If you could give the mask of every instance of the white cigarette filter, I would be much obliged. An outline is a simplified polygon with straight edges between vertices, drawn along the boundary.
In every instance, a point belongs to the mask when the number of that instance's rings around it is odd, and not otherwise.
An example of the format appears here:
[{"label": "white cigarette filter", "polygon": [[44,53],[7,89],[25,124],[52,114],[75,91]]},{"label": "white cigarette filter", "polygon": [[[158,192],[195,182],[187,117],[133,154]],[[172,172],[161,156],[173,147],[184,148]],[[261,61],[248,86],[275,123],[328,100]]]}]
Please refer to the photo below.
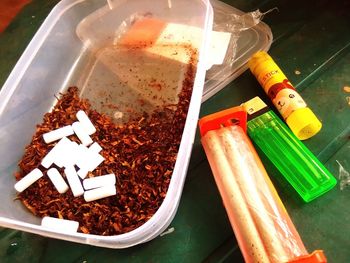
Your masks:
[{"label": "white cigarette filter", "polygon": [[[85,167],[86,172],[85,177],[88,171],[93,171],[97,166],[103,162],[104,158],[98,153],[101,146],[96,143],[92,144],[89,148],[83,145],[79,145],[65,137],[64,136],[54,147],[43,159],[41,164],[46,168],[49,168],[54,162],[59,168],[71,166],[78,165],[78,168]],[[86,178],[81,175],[82,179]]]},{"label": "white cigarette filter", "polygon": [[52,168],[47,171],[47,174],[49,178],[59,193],[63,194],[64,193],[67,191],[68,191],[69,188],[67,184],[60,173],[59,172],[56,168]]},{"label": "white cigarette filter", "polygon": [[79,155],[76,164],[80,169],[86,170],[91,172],[97,168],[104,160],[103,156],[87,147],[83,145],[79,145]]},{"label": "white cigarette filter", "polygon": [[61,168],[64,167],[73,166],[76,164],[78,157],[79,151],[78,147],[79,147],[77,143],[69,140],[68,138],[66,141],[59,150],[55,154],[54,162],[57,166]]},{"label": "white cigarette filter", "polygon": [[85,191],[84,196],[85,201],[88,202],[104,198],[111,196],[116,195],[116,189],[115,185],[107,185],[109,186],[105,186],[97,188],[91,190]]},{"label": "white cigarette filter", "polygon": [[77,112],[76,116],[79,121],[83,126],[86,133],[87,132],[89,136],[90,135],[96,132],[96,129],[91,121],[87,115],[84,111],[81,110]]},{"label": "white cigarette filter", "polygon": [[43,138],[46,143],[50,143],[54,141],[58,140],[71,135],[75,133],[74,132],[73,129],[71,125],[68,125],[54,130],[47,133],[43,134]]},{"label": "white cigarette filter", "polygon": [[80,168],[77,172],[78,175],[81,179],[85,179],[89,171],[85,168]]},{"label": "white cigarette filter", "polygon": [[72,125],[74,132],[78,138],[84,146],[88,146],[93,143],[93,141],[89,135],[88,131],[87,130],[84,125],[80,122],[74,122]]},{"label": "white cigarette filter", "polygon": [[31,185],[43,176],[43,173],[37,168],[36,168],[33,170],[20,180],[14,185],[14,188],[17,190],[15,191],[21,192],[28,188]]},{"label": "white cigarette filter", "polygon": [[47,154],[42,160],[41,165],[45,167],[46,168],[48,168],[54,163],[58,164],[57,163],[58,159],[59,161],[59,156],[64,153],[67,146],[71,141],[68,138],[64,137],[47,153]]},{"label": "white cigarette filter", "polygon": [[89,159],[87,160],[88,164],[88,166],[87,166],[89,171],[91,172],[95,170],[104,160],[104,159],[101,155],[97,154],[94,156],[89,156]]},{"label": "white cigarette filter", "polygon": [[99,153],[102,149],[102,147],[96,142],[93,143],[93,144],[89,146],[89,150],[95,152],[95,153]]},{"label": "white cigarette filter", "polygon": [[110,174],[99,176],[88,178],[83,181],[83,186],[85,190],[88,190],[100,187],[106,186],[115,185],[116,181],[116,178],[114,173]]},{"label": "white cigarette filter", "polygon": [[66,167],[64,171],[70,187],[75,198],[84,194],[84,190],[81,183],[79,178],[73,166]]},{"label": "white cigarette filter", "polygon": [[61,219],[56,218],[52,217],[44,217],[41,222],[41,226],[45,228],[48,228],[54,230],[58,232],[62,232],[66,233],[77,232],[79,226],[79,222],[71,220]]}]

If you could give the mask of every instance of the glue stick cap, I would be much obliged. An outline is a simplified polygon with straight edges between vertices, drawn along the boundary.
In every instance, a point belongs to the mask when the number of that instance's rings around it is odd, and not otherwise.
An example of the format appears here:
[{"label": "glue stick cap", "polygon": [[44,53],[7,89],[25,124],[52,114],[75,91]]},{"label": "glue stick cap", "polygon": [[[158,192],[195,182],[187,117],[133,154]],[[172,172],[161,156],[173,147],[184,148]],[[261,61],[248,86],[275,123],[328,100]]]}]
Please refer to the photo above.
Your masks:
[{"label": "glue stick cap", "polygon": [[296,136],[301,140],[305,140],[309,138],[310,138],[316,134],[321,130],[322,124],[311,110],[307,107],[305,108],[301,108],[296,110],[290,114],[286,120],[286,121],[288,125]]}]

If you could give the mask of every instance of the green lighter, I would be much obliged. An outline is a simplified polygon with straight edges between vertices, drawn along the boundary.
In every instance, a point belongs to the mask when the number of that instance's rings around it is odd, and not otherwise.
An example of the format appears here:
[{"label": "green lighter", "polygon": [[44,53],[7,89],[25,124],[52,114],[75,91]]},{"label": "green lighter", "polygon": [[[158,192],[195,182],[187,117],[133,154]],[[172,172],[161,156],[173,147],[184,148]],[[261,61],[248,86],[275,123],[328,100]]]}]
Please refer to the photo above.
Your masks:
[{"label": "green lighter", "polygon": [[301,142],[275,113],[267,107],[267,105],[258,97],[256,97],[243,104],[248,116],[247,131],[252,140],[269,159],[299,194],[305,202],[309,202],[328,191],[336,185],[336,180],[324,166],[305,145]]}]

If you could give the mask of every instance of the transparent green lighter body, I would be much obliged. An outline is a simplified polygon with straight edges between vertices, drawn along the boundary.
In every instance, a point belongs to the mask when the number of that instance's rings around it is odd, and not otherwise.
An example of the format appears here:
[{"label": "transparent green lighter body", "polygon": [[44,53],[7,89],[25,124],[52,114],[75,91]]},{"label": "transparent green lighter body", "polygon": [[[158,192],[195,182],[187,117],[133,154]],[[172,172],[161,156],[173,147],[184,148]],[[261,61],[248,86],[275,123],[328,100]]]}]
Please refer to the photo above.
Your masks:
[{"label": "transparent green lighter body", "polygon": [[299,194],[305,202],[309,202],[328,191],[336,185],[336,180],[318,159],[314,155],[290,130],[273,111],[270,110],[249,121],[247,126],[248,134],[254,142],[264,153]]}]

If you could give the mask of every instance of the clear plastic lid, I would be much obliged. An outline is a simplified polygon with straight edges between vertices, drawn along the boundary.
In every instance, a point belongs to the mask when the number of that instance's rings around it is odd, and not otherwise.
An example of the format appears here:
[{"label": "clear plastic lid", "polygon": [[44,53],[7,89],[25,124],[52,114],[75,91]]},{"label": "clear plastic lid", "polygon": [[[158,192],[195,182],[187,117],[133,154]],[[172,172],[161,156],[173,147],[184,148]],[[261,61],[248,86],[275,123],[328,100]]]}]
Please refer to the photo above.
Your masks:
[{"label": "clear plastic lid", "polygon": [[[262,50],[266,51],[269,49],[273,39],[271,30],[267,25],[259,20],[249,21],[244,21],[244,17],[245,13],[229,5],[217,0],[210,0],[214,10],[214,23],[213,30],[221,32],[229,32],[232,34],[225,57],[221,65],[214,65],[207,71],[205,84],[203,94],[202,103],[219,91],[245,71],[248,67],[247,63],[250,57],[256,52]],[[250,22],[258,23],[255,25],[249,25]]]},{"label": "clear plastic lid", "polygon": [[[272,43],[272,34],[270,28],[264,23],[260,21],[263,15],[259,10],[246,13],[218,0],[210,0],[214,10],[214,21],[209,44],[210,48],[206,57],[206,67],[207,69],[204,90],[203,88],[202,102],[208,99],[245,71],[248,67],[247,63],[250,57],[259,50],[267,51]],[[160,18],[170,24],[167,26],[168,30],[163,27],[159,27],[159,35],[151,37],[158,38],[162,41],[167,40],[167,33],[168,31],[178,38],[186,37],[190,38],[184,42],[199,42],[202,29],[196,19],[184,24],[182,17],[171,17],[166,13],[155,13],[153,14],[140,12],[131,14],[129,19],[121,22],[121,26],[115,29],[115,11],[119,12],[121,6],[110,10],[107,5],[90,15],[83,20],[79,25],[77,29],[77,34],[81,41],[91,50],[95,51],[98,59],[102,63],[95,65],[95,69],[103,68],[102,72],[120,72],[120,68],[127,68],[128,63],[124,63],[116,70],[117,61],[128,61],[129,55],[125,56],[126,60],[120,59],[120,57],[111,56],[112,52],[101,52],[102,48],[108,45],[115,46],[116,36],[123,33],[131,24],[145,16]],[[88,81],[80,85],[84,87],[92,86],[95,91],[96,85],[96,81],[91,78],[95,75],[89,73],[84,79]],[[129,94],[128,101],[132,98],[140,99],[138,94]],[[163,69],[165,75],[169,68],[165,65],[158,67]],[[152,23],[155,25],[151,25],[152,31],[157,31],[158,24]],[[133,76],[133,72],[127,70],[128,79]],[[97,82],[100,83],[106,79],[98,77]],[[139,32],[139,34],[148,36],[147,32]],[[115,99],[124,97],[119,95],[113,98],[115,102]],[[141,100],[151,101],[143,96],[142,96]],[[149,72],[145,72],[145,75],[154,75]],[[176,94],[170,94],[170,97],[177,97]],[[90,97],[96,98],[96,95],[89,94]],[[199,15],[193,12],[193,18]],[[164,53],[158,49],[155,53]],[[124,104],[120,100],[117,104]],[[126,7],[125,12],[130,11]],[[114,79],[117,76],[112,74]]]}]

